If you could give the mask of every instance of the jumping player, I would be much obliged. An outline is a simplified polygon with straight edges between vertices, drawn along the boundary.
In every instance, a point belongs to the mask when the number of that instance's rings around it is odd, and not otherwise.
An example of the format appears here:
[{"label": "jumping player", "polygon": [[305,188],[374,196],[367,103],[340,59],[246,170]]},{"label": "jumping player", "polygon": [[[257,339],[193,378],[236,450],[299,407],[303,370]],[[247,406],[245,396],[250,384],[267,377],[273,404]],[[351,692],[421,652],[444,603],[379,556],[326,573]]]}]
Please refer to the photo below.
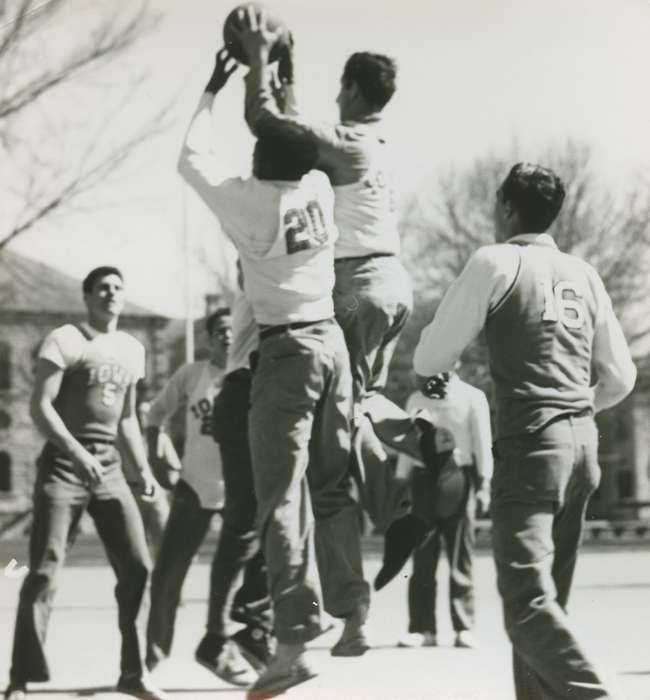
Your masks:
[{"label": "jumping player", "polygon": [[[383,130],[382,113],[396,90],[396,64],[386,55],[363,52],[352,54],[345,64],[337,100],[341,121],[334,125],[307,122],[298,115],[280,113],[275,103],[268,65],[269,50],[278,37],[266,27],[266,20],[250,9],[240,17],[239,40],[248,55],[251,70],[246,79],[246,118],[253,132],[258,133],[265,128],[299,133],[315,147],[318,155],[317,168],[328,175],[335,194],[335,221],[339,230],[335,251],[335,286],[333,292],[336,319],[343,330],[350,358],[355,400],[355,440],[368,442],[367,448],[355,449],[355,455],[372,454],[377,436],[384,445],[422,460],[420,424],[384,396],[389,366],[399,336],[412,310],[412,286],[410,277],[399,260],[400,244],[390,150]],[[336,648],[335,653],[345,655],[364,653],[356,624],[349,627],[350,641]],[[280,70],[290,98],[293,73],[291,49],[287,48]],[[386,470],[387,459],[379,459],[359,465],[360,469]],[[362,492],[373,483],[384,483],[384,478],[374,475],[365,482],[361,477]],[[373,494],[368,494],[366,501],[374,502]]]},{"label": "jumping player", "polygon": [[40,348],[31,405],[32,418],[47,440],[39,459],[34,498],[33,523],[30,536],[30,567],[21,589],[15,628],[12,665],[6,699],[19,700],[25,696],[27,682],[45,682],[51,678],[44,647],[52,598],[65,554],[85,510],[91,515],[117,578],[116,595],[121,636],[121,671],[117,691],[148,700],[167,697],[147,680],[140,654],[136,620],[151,565],[140,513],[122,471],[115,441],[118,434],[138,473],[141,491],[154,500],[158,487],[146,459],[144,447],[135,412],[136,383],[145,373],[145,350],[139,341],[116,327],[124,302],[123,277],[115,267],[100,267],[91,271],[83,281],[83,293],[88,312],[87,322],[62,325],[47,336]]},{"label": "jumping player", "polygon": [[496,399],[495,469],[492,485],[492,535],[499,591],[503,601],[505,625],[513,646],[515,687],[518,700],[540,700],[552,697],[580,700],[614,697],[573,632],[566,610],[587,504],[601,477],[597,457],[598,434],[593,415],[621,401],[633,388],[636,372],[624,337],[603,284],[595,270],[579,258],[560,252],[551,236],[545,233],[557,216],[566,195],[561,181],[552,171],[536,165],[516,163],[496,193],[495,222],[497,244],[479,249],[447,292],[431,324],[424,329],[414,355],[414,369],[423,378],[451,368],[467,344],[485,327]]},{"label": "jumping player", "polygon": [[[369,589],[362,575],[358,512],[349,492],[350,421],[352,406],[352,389],[348,358],[342,334],[332,315],[333,251],[337,232],[333,217],[333,192],[324,174],[310,171],[316,161],[316,150],[299,135],[260,130],[255,147],[252,178],[227,178],[211,126],[211,110],[216,96],[232,71],[226,50],[218,52],[216,66],[189,129],[179,162],[179,172],[218,217],[222,227],[239,249],[246,290],[260,332],[259,358],[253,377],[249,422],[252,461],[258,509],[258,529],[267,562],[278,647],[268,667],[251,689],[252,693],[275,693],[315,675],[304,659],[305,643],[321,634],[321,589],[316,562],[318,556],[326,610],[336,617],[348,617],[368,604]],[[314,545],[314,519],[317,532],[317,552]]]}]

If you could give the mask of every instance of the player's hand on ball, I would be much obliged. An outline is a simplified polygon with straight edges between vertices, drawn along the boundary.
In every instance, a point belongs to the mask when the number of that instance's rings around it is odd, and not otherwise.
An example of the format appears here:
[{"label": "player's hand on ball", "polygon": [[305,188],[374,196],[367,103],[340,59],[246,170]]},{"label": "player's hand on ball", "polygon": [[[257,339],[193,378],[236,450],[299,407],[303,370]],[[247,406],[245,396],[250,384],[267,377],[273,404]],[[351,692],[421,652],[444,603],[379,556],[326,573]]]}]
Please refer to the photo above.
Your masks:
[{"label": "player's hand on ball", "polygon": [[215,94],[221,90],[228,80],[230,76],[237,69],[238,65],[237,61],[233,58],[225,47],[219,50],[216,55],[214,70],[206,87],[206,91]]},{"label": "player's hand on ball", "polygon": [[294,81],[294,75],[293,52],[294,44],[293,35],[289,33],[289,43],[282,46],[278,66],[277,75],[279,80],[282,85],[292,85]]},{"label": "player's hand on ball", "polygon": [[261,8],[258,13],[253,6],[248,5],[239,9],[237,14],[238,24],[233,29],[242,48],[250,61],[256,59],[268,63],[269,53],[281,34],[281,29],[269,29],[265,8]]}]

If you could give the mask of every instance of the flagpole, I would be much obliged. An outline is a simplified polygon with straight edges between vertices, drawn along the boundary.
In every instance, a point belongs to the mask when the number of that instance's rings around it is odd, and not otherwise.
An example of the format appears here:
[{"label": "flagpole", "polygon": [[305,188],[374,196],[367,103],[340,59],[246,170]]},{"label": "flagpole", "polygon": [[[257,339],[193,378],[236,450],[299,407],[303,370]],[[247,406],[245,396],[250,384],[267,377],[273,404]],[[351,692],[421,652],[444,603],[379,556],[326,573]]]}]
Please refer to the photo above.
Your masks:
[{"label": "flagpole", "polygon": [[182,224],[185,290],[185,362],[193,362],[195,350],[194,345],[194,324],[192,314],[192,296],[193,292],[192,288],[191,239],[191,233],[188,221],[187,190],[187,185],[183,182],[182,191]]}]

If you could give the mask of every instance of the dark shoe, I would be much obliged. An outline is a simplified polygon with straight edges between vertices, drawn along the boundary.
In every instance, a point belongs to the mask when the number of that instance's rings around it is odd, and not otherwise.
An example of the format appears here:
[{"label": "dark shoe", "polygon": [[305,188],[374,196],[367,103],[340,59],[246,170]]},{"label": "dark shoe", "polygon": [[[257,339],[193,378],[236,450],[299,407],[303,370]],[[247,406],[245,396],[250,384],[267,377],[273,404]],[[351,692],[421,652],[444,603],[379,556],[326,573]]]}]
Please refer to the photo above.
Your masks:
[{"label": "dark shoe", "polygon": [[374,581],[374,588],[378,591],[388,583],[398,574],[409,559],[413,551],[425,541],[430,529],[426,523],[413,514],[408,514],[390,524],[384,538],[384,545],[383,564]]},{"label": "dark shoe", "polygon": [[163,661],[168,657],[157,645],[153,644],[151,645],[147,645],[145,660],[145,665],[148,671],[151,672]]},{"label": "dark shoe", "polygon": [[365,624],[367,617],[368,608],[364,606],[364,608],[357,611],[345,620],[345,624],[340,638],[337,643],[333,646],[330,652],[332,656],[343,657],[355,657],[360,656],[370,649],[365,630]]},{"label": "dark shoe", "polygon": [[259,627],[246,626],[230,637],[237,645],[242,654],[245,658],[256,671],[261,672],[265,671],[275,651],[276,643],[275,638],[267,631]]},{"label": "dark shoe", "polygon": [[5,691],[4,696],[5,700],[25,700],[27,692],[25,683],[10,682]]},{"label": "dark shoe", "polygon": [[288,689],[317,676],[317,672],[306,662],[304,655],[302,654],[288,662],[278,661],[276,657],[271,660],[267,669],[249,690],[247,694],[247,700],[265,700],[281,694]]},{"label": "dark shoe", "polygon": [[169,696],[150,682],[148,678],[140,676],[120,677],[116,687],[117,692],[129,695],[144,700],[169,700]]},{"label": "dark shoe", "polygon": [[258,675],[246,659],[242,656],[237,645],[232,640],[205,636],[195,651],[195,661],[226,682],[241,687],[248,687],[256,681]]}]

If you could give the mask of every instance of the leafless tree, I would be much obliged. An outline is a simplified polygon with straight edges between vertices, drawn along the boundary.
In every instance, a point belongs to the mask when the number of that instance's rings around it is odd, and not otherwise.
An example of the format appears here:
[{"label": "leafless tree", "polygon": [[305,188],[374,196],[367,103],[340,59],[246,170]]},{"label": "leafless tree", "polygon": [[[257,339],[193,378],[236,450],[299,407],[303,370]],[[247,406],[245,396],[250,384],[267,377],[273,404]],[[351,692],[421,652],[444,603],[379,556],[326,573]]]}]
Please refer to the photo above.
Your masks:
[{"label": "leafless tree", "polygon": [[[639,306],[648,297],[650,281],[648,266],[650,259],[650,191],[645,183],[637,181],[631,188],[615,194],[599,181],[592,166],[592,151],[585,145],[569,142],[562,147],[550,148],[538,161],[552,168],[562,177],[567,189],[565,204],[551,231],[561,250],[575,253],[590,262],[601,275],[624,326],[628,339],[633,342],[650,333],[650,322],[639,325]],[[482,245],[494,242],[493,218],[495,193],[511,166],[520,159],[514,155],[509,158],[488,158],[476,161],[468,170],[450,172],[441,178],[434,189],[416,194],[406,206],[402,216],[403,258],[413,277],[416,290],[416,308],[398,349],[395,368],[406,367],[422,327],[431,320],[436,307],[450,283],[458,276],[472,252]],[[467,352],[466,371],[471,380],[484,387],[489,384],[484,340],[480,338]],[[399,384],[411,385],[404,377],[396,376],[394,388],[399,393]]]},{"label": "leafless tree", "polygon": [[[92,85],[99,80],[110,80],[106,67],[121,58],[158,21],[144,2],[134,8],[121,2],[82,3],[76,0],[0,0],[0,149],[1,153],[0,186],[7,206],[0,221],[0,249],[21,234],[66,207],[70,207],[85,194],[99,185],[124,164],[139,145],[161,130],[166,110],[157,108],[126,131],[118,118],[135,94],[143,76],[112,77],[113,87],[118,84],[118,96],[111,90],[112,102],[103,103],[101,86]],[[99,112],[103,118],[92,120]]]}]

